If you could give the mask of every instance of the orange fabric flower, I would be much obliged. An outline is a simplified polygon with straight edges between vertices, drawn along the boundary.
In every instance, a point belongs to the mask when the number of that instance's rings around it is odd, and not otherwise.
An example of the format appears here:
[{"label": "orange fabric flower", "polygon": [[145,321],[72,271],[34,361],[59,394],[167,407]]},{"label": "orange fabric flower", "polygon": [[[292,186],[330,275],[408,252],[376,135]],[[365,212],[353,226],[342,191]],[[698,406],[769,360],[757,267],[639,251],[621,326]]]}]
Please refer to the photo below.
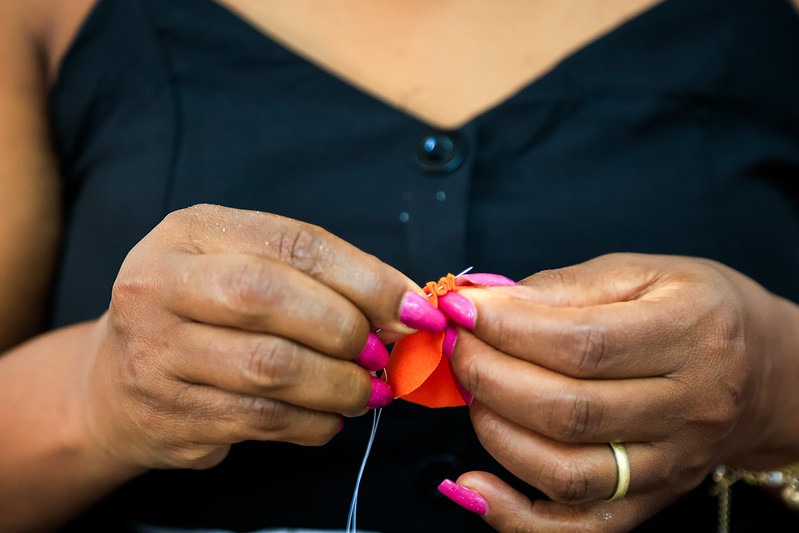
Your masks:
[{"label": "orange fabric flower", "polygon": [[[449,359],[443,355],[443,347],[445,332],[433,333],[419,331],[396,342],[392,350],[390,359],[386,369],[386,378],[395,393],[395,397],[429,407],[453,407],[466,405],[455,379]],[[453,274],[449,274],[436,282],[430,282],[423,288],[434,306],[438,307],[438,297],[452,291],[457,291],[456,278]]]}]

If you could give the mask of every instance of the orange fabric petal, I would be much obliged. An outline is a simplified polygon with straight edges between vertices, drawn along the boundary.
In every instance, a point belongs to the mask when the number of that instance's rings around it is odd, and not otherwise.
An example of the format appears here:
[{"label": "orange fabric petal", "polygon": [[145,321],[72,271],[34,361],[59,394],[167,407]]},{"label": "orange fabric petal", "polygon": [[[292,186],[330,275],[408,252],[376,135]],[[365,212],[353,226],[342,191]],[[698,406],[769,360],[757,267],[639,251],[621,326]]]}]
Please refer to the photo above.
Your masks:
[{"label": "orange fabric petal", "polygon": [[466,405],[454,382],[449,361],[442,354],[444,332],[435,333],[417,332],[396,342],[386,369],[386,378],[395,393],[395,397],[429,407],[450,407]]},{"label": "orange fabric petal", "polygon": [[467,404],[453,382],[450,364],[447,359],[442,358],[441,362],[428,379],[422,386],[401,399],[428,407],[435,408],[464,406]]}]

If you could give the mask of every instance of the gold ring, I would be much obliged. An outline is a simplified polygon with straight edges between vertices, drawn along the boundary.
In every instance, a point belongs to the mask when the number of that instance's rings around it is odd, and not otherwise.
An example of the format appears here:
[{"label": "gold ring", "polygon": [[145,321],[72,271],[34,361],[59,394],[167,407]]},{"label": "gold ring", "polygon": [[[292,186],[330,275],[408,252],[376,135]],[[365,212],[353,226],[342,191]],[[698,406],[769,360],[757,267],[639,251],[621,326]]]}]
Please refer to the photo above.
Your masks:
[{"label": "gold ring", "polygon": [[615,501],[624,497],[628,491],[631,475],[630,465],[628,455],[624,444],[610,442],[609,445],[613,453],[616,465],[617,477],[616,485],[613,494],[607,501]]}]

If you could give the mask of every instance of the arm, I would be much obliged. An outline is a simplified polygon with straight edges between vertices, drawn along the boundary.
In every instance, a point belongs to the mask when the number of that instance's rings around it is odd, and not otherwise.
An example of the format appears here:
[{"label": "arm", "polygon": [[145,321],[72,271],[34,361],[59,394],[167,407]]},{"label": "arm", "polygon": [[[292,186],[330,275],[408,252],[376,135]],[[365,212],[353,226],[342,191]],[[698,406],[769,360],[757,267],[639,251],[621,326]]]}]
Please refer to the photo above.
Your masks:
[{"label": "arm", "polygon": [[[0,358],[0,432],[3,451],[0,461],[0,530],[20,530],[52,526],[103,494],[135,472],[118,471],[87,445],[76,394],[76,373],[91,330],[90,326],[85,325],[49,335],[18,347]],[[57,251],[61,217],[58,178],[55,161],[49,146],[46,118],[46,69],[43,51],[34,37],[38,30],[20,2],[2,2],[0,6],[0,110],[0,196],[3,200],[0,219],[0,350],[6,350],[41,331],[49,287]]]},{"label": "arm", "polygon": [[59,232],[59,188],[55,162],[49,147],[45,111],[46,64],[35,38],[40,17],[25,18],[26,2],[0,2],[0,196],[5,201],[0,213],[0,337],[7,350],[0,358],[0,531],[53,530],[107,493],[137,475],[154,468],[208,468],[222,461],[233,443],[248,440],[277,440],[320,446],[336,435],[344,416],[356,416],[391,401],[391,392],[366,370],[389,356],[370,330],[377,327],[390,335],[408,334],[419,315],[432,314],[443,325],[444,317],[421,297],[407,296],[421,290],[397,271],[318,228],[279,217],[212,206],[197,207],[169,216],[128,255],[113,289],[111,306],[101,318],[19,342],[40,330]]},{"label": "arm", "polygon": [[0,350],[4,350],[41,330],[48,288],[56,254],[61,214],[59,207],[59,182],[49,145],[45,111],[46,84],[42,52],[33,38],[34,26],[21,13],[21,2],[2,2],[0,6],[0,85],[0,197],[4,200],[0,212],[0,313]]},{"label": "arm", "polygon": [[4,440],[0,460],[0,529],[23,530],[56,526],[116,486],[149,469],[210,468],[224,459],[233,443],[249,440],[277,440],[306,445],[324,445],[341,429],[342,417],[361,416],[368,408],[386,406],[394,396],[386,384],[366,371],[382,368],[389,355],[371,330],[376,328],[395,336],[412,332],[414,326],[444,329],[446,318],[423,297],[419,288],[397,271],[317,227],[272,215],[213,206],[199,206],[171,214],[129,253],[113,287],[110,307],[100,319],[36,338],[0,358],[0,434]]}]

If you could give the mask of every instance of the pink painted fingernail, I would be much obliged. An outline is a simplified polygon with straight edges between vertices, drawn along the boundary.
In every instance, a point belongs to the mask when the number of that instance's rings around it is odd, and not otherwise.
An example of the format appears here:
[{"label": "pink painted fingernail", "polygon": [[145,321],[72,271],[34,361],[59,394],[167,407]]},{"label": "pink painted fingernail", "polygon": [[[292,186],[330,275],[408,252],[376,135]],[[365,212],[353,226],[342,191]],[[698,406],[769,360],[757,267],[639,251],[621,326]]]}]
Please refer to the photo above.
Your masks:
[{"label": "pink painted fingernail", "polygon": [[471,408],[474,397],[471,392],[467,391],[466,389],[456,377],[452,369],[452,351],[455,350],[455,343],[458,342],[458,330],[448,325],[444,332],[444,342],[441,346],[441,352],[446,358],[450,360],[449,369],[452,374],[452,382],[455,383],[455,388],[460,392],[464,402]]},{"label": "pink painted fingernail", "polygon": [[461,396],[468,407],[469,407],[473,404],[474,398],[472,394],[465,389],[465,388],[453,374],[453,381]]},{"label": "pink painted fingernail", "polygon": [[461,286],[507,286],[516,285],[517,283],[511,279],[501,275],[488,273],[472,273],[459,276],[456,280],[456,285]]},{"label": "pink painted fingernail", "polygon": [[[473,395],[465,388],[455,376],[453,371],[452,375],[453,381],[456,388],[464,401],[468,407],[472,406],[474,399]],[[451,365],[450,369],[451,371]]]},{"label": "pink painted fingernail", "polygon": [[467,510],[482,516],[486,514],[487,510],[487,502],[480,494],[473,490],[460,485],[446,478],[438,487],[439,492],[458,505]]},{"label": "pink painted fingernail", "polygon": [[394,397],[393,391],[387,383],[381,379],[372,376],[372,393],[367,403],[366,407],[369,409],[373,409],[385,407],[393,401]]},{"label": "pink painted fingernail", "polygon": [[458,336],[457,329],[451,326],[447,326],[445,330],[445,334],[442,346],[442,353],[447,359],[451,359]]},{"label": "pink painted fingernail", "polygon": [[447,326],[442,346],[442,353],[446,358],[450,360],[450,370],[452,374],[453,381],[460,394],[469,407],[473,402],[474,398],[459,381],[452,370],[451,363],[451,359],[458,336],[457,329],[451,326]]},{"label": "pink painted fingernail", "polygon": [[344,427],[344,420],[343,417],[340,421],[338,429],[336,433],[337,434],[341,433],[343,431]]},{"label": "pink painted fingernail", "polygon": [[430,332],[438,332],[443,330],[446,326],[447,319],[445,315],[425,298],[417,293],[408,292],[403,301],[400,312],[400,321],[405,325],[414,329],[418,329]]},{"label": "pink painted fingernail", "polygon": [[386,347],[375,333],[370,333],[365,346],[359,355],[354,360],[355,363],[364,368],[369,370],[376,371],[383,369],[387,365],[389,358],[389,353]]},{"label": "pink painted fingernail", "polygon": [[474,329],[477,316],[477,311],[474,303],[464,296],[456,292],[450,292],[438,298],[439,309],[449,318],[457,324],[472,330]]}]

